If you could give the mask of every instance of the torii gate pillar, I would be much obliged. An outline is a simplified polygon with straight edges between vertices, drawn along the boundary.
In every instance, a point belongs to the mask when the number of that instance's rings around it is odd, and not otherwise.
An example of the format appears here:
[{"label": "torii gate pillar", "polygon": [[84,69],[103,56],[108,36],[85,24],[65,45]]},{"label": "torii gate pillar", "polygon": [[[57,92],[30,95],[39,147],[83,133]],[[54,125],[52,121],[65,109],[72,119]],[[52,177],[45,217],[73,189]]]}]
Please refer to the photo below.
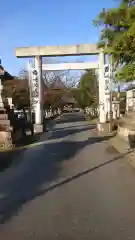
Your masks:
[{"label": "torii gate pillar", "polygon": [[42,83],[42,57],[40,56],[35,56],[35,68],[37,69],[38,73],[38,101],[36,105],[35,120],[35,124],[38,125],[42,125],[43,123],[43,111],[42,107],[43,109],[42,104],[42,85],[41,87]]},{"label": "torii gate pillar", "polygon": [[43,98],[42,79],[42,57],[38,55],[34,57],[34,66],[29,62],[28,62],[29,80],[30,96],[30,100],[31,110],[34,115],[34,117],[32,113],[32,121],[34,124],[34,131],[35,133],[39,132],[38,133],[43,131],[43,101],[42,96]]},{"label": "torii gate pillar", "polygon": [[99,123],[105,123],[106,121],[105,106],[104,102],[105,98],[105,82],[104,71],[105,59],[105,55],[103,50],[101,48],[99,55]]},{"label": "torii gate pillar", "polygon": [[108,97],[107,99],[106,94],[106,88],[105,71],[105,63],[106,65],[105,58],[105,54],[103,49],[100,49],[99,56],[99,120],[97,126],[98,130],[101,132],[105,131],[109,132],[112,131],[112,125],[111,118],[109,122],[107,122],[107,114],[110,114],[111,108],[111,94],[109,90]]}]

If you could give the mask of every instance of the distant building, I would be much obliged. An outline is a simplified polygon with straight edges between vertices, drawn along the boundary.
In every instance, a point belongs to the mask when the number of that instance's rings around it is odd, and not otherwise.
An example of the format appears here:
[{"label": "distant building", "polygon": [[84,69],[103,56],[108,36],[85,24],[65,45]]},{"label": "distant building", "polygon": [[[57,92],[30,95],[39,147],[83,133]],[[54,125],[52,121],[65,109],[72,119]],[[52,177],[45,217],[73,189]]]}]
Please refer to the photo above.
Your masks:
[{"label": "distant building", "polygon": [[2,81],[10,80],[14,79],[14,76],[13,76],[6,71],[2,65],[0,65],[0,77]]}]

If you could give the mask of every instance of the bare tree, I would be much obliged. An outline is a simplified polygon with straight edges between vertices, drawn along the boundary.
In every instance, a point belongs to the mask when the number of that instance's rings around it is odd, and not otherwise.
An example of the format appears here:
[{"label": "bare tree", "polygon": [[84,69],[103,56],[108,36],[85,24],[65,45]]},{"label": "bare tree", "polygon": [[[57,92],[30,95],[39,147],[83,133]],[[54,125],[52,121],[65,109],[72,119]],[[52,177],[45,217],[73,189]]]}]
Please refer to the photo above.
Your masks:
[{"label": "bare tree", "polygon": [[28,79],[29,75],[28,70],[24,68],[22,68],[19,73],[19,78],[23,80]]}]

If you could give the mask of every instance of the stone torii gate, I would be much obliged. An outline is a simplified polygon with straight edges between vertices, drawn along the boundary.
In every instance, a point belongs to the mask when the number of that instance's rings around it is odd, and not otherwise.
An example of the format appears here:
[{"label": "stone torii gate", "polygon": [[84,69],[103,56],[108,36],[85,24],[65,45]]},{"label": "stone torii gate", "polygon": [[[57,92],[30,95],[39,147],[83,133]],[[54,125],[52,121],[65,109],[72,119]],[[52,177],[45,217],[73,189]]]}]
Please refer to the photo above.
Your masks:
[{"label": "stone torii gate", "polygon": [[[24,47],[20,47],[15,49],[15,53],[16,57],[21,58],[27,58],[34,57],[35,59],[35,68],[37,69],[38,75],[38,87],[39,91],[37,105],[36,118],[35,116],[36,122],[34,122],[38,125],[42,125],[43,121],[42,106],[41,89],[42,77],[42,69],[49,71],[56,70],[67,70],[65,69],[72,70],[76,70],[89,69],[93,68],[98,69],[99,81],[99,121],[98,128],[101,132],[102,131],[106,122],[106,113],[105,108],[106,110],[105,104],[106,100],[105,91],[105,86],[106,86],[104,74],[105,60],[105,55],[103,49],[99,49],[96,44],[82,44],[78,45],[56,46]],[[69,56],[80,56],[83,55],[98,55],[98,62],[71,63],[49,64],[43,64],[43,67],[42,64],[42,57],[48,57]]]}]

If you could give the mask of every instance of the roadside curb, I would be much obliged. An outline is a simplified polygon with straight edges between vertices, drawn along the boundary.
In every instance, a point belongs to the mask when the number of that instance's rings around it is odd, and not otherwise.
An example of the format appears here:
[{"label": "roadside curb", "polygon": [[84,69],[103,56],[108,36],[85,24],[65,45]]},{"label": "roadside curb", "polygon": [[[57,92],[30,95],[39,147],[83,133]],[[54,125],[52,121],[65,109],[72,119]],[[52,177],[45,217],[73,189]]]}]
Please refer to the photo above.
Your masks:
[{"label": "roadside curb", "polygon": [[128,144],[128,142],[127,142],[121,138],[117,135],[115,136],[109,140],[109,144],[119,151],[122,155],[126,155],[123,157],[127,159],[126,160],[135,168],[135,148],[131,149]]}]

